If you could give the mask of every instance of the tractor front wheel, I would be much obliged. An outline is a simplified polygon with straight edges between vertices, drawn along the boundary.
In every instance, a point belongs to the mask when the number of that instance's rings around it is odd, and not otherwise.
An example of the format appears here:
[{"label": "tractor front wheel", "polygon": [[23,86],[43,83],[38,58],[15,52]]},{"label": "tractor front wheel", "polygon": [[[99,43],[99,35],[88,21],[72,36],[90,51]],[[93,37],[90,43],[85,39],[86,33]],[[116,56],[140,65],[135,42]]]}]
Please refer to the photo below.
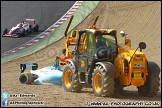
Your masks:
[{"label": "tractor front wheel", "polygon": [[79,82],[78,73],[74,68],[72,64],[68,63],[65,67],[63,73],[63,75],[62,80],[64,89],[69,92],[80,92],[82,88],[82,84]]},{"label": "tractor front wheel", "polygon": [[92,75],[92,85],[95,97],[96,96],[100,96],[98,97],[104,96],[102,97],[108,96],[112,96],[114,92],[114,77],[109,75],[109,73],[105,71],[103,67],[101,66],[96,66],[95,70],[94,68],[94,73]]}]

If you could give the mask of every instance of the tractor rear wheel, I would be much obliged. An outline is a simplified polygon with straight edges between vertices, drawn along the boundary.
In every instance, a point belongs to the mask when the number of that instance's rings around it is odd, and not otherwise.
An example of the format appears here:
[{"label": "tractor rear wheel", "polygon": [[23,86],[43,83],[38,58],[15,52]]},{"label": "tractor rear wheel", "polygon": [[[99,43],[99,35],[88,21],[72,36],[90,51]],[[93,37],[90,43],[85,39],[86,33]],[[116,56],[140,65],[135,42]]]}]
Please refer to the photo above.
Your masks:
[{"label": "tractor rear wheel", "polygon": [[157,64],[153,62],[149,62],[148,65],[148,77],[147,75],[146,79],[147,77],[145,85],[143,85],[139,87],[137,87],[138,91],[139,94],[143,96],[147,96],[151,97],[157,95],[158,91],[159,91],[160,81],[159,74],[151,74],[154,73],[160,73],[158,72],[154,72],[156,71],[160,71],[160,69],[158,69],[158,65]]},{"label": "tractor rear wheel", "polygon": [[74,68],[74,66],[70,63],[68,63],[65,67],[63,73],[63,75],[62,80],[64,89],[69,92],[80,92],[82,88],[82,84],[79,82],[78,73]]},{"label": "tractor rear wheel", "polygon": [[104,96],[102,97],[108,96],[112,96],[114,92],[114,76],[110,76],[108,72],[106,72],[102,66],[96,66],[95,70],[94,68],[94,73],[92,75],[92,85],[95,97],[96,96],[100,96],[98,97]]}]

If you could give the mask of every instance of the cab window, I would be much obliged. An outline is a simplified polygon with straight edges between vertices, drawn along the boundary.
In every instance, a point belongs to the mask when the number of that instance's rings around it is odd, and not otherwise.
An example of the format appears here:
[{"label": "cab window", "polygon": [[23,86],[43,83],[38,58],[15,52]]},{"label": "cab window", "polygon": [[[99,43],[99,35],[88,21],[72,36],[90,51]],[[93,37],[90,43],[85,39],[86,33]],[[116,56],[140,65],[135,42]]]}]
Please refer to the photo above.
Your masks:
[{"label": "cab window", "polygon": [[90,55],[94,55],[96,50],[95,43],[95,41],[94,34],[89,32],[87,34],[87,54]]}]

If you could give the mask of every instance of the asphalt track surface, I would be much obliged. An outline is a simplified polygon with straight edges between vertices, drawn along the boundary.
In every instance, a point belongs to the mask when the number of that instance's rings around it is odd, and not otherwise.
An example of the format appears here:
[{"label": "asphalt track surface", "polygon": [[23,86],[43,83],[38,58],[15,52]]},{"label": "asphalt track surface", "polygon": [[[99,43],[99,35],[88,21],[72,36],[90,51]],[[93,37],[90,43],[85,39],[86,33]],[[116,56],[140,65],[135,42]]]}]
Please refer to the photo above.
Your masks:
[{"label": "asphalt track surface", "polygon": [[[35,1],[1,1],[1,53],[3,53],[14,48],[19,46],[25,43],[33,38],[45,30],[57,21],[72,7],[75,2],[75,1]],[[29,18],[36,19],[36,22],[39,26],[39,31],[31,34],[29,34],[24,37],[18,38],[2,37],[2,35],[4,28],[7,28],[9,30],[14,26],[15,26],[19,23],[25,18]]]}]

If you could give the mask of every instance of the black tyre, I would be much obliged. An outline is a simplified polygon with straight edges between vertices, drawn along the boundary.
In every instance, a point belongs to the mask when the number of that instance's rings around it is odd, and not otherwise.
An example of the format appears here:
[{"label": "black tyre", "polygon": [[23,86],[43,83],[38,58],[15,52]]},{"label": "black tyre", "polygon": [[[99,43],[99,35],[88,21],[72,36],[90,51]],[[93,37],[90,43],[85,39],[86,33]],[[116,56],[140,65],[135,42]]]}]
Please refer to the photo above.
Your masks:
[{"label": "black tyre", "polygon": [[32,32],[32,27],[33,26],[29,25],[30,31],[28,32]]},{"label": "black tyre", "polygon": [[6,27],[3,32],[3,34],[7,34],[8,30]]},{"label": "black tyre", "polygon": [[101,66],[96,66],[95,70],[94,68],[94,73],[92,75],[92,85],[95,97],[96,96],[100,96],[98,97],[105,96],[112,96],[114,92],[114,83],[115,85],[114,80],[114,76],[110,76],[108,72],[106,72],[104,68]]},{"label": "black tyre", "polygon": [[78,73],[74,68],[74,66],[72,64],[68,63],[65,67],[63,73],[62,81],[63,83],[62,84],[65,90],[69,92],[80,92],[82,88],[82,84],[79,82]]},{"label": "black tyre", "polygon": [[6,27],[3,31],[3,35],[2,36],[5,34],[7,34],[8,30]]},{"label": "black tyre", "polygon": [[23,84],[30,84],[34,82],[34,81],[31,74],[29,73],[21,73],[19,79],[20,83]]},{"label": "black tyre", "polygon": [[25,29],[23,29],[21,33],[21,36],[25,36]]},{"label": "black tyre", "polygon": [[[151,97],[157,95],[158,91],[159,91],[160,81],[159,75],[160,71],[160,69],[157,64],[153,62],[149,62],[148,65],[148,77],[147,75],[146,79],[147,77],[145,85],[143,85],[139,87],[137,87],[138,89],[138,93],[143,96],[146,96]],[[151,74],[153,73],[158,73],[156,74]]]},{"label": "black tyre", "polygon": [[39,28],[38,24],[37,24],[33,26],[33,30],[36,31],[40,30],[39,29]]}]

